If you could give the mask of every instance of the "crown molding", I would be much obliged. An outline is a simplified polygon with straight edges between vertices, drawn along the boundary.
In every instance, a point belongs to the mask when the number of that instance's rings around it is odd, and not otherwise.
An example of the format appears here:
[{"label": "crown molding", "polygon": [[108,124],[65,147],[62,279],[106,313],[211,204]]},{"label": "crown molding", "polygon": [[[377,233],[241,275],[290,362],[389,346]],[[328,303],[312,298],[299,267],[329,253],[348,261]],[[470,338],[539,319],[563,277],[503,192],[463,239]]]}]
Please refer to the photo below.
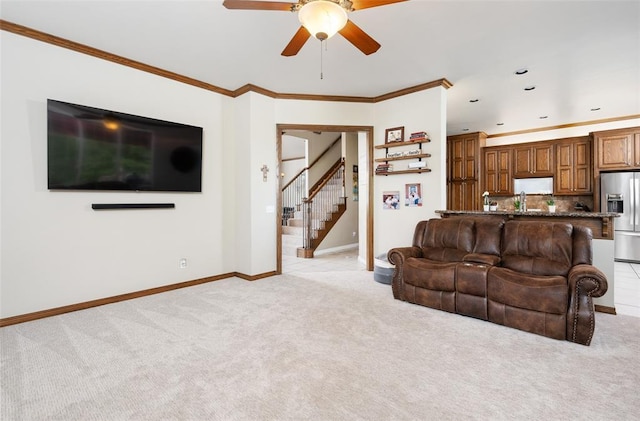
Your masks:
[{"label": "crown molding", "polygon": [[368,103],[374,103],[420,91],[437,87],[443,87],[447,89],[454,85],[444,78],[374,97],[302,94],[290,93],[279,93],[251,84],[247,84],[233,91],[173,72],[169,71],[134,60],[40,31],[4,20],[0,19],[0,29],[9,32],[84,54],[163,77],[223,95],[235,98],[249,92],[253,92],[276,99],[307,100]]},{"label": "crown molding", "polygon": [[547,126],[538,128],[493,134],[488,134],[486,138],[494,138],[525,134],[537,132],[541,132],[575,127],[613,122],[635,119],[640,119],[640,114],[632,115],[617,117],[594,120],[551,126]]}]

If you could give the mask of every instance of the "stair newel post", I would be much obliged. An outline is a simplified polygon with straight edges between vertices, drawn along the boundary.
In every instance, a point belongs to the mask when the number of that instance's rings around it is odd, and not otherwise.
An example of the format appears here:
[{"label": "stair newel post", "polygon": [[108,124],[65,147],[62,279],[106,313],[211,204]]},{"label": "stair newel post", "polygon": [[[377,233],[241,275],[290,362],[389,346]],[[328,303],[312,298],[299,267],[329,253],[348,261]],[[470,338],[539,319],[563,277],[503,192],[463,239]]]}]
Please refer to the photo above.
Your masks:
[{"label": "stair newel post", "polygon": [[307,198],[302,198],[303,214],[303,249],[311,249],[312,225],[312,201]]}]

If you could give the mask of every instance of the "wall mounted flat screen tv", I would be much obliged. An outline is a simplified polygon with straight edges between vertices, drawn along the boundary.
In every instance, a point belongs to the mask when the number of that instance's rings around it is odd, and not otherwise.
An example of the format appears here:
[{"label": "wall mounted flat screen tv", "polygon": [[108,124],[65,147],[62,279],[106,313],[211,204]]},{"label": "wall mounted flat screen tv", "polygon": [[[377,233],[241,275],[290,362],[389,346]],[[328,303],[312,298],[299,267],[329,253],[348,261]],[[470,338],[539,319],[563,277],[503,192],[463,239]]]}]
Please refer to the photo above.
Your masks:
[{"label": "wall mounted flat screen tv", "polygon": [[111,190],[189,192],[201,192],[202,154],[203,128],[165,121],[48,99],[47,104],[48,128],[48,188],[52,190]]}]

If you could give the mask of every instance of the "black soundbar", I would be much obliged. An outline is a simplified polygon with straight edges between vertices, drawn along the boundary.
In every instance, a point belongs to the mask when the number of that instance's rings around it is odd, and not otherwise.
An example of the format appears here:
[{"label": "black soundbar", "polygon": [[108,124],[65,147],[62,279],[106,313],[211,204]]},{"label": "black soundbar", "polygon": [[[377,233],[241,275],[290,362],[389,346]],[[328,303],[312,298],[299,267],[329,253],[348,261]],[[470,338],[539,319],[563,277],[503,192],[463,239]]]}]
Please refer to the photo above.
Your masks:
[{"label": "black soundbar", "polygon": [[103,210],[126,209],[148,209],[175,208],[175,203],[125,203],[123,204],[92,204],[92,209],[97,210]]}]

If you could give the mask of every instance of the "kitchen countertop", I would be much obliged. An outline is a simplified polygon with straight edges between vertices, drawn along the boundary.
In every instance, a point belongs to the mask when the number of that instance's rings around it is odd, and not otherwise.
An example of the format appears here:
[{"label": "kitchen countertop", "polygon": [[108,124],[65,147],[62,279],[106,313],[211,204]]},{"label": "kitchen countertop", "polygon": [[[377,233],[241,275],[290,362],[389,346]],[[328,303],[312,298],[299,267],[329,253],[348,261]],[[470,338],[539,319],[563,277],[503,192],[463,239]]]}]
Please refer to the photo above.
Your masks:
[{"label": "kitchen countertop", "polygon": [[481,215],[495,215],[518,216],[531,216],[554,217],[566,217],[589,218],[598,218],[619,217],[621,214],[609,212],[587,212],[583,211],[565,212],[556,212],[552,213],[547,211],[525,211],[527,212],[501,210],[493,211],[467,211],[445,210],[436,210],[435,213],[442,214],[458,214]]},{"label": "kitchen countertop", "polygon": [[614,220],[621,214],[608,212],[587,212],[583,211],[565,212],[557,212],[551,213],[545,210],[537,211],[528,211],[524,212],[503,210],[493,211],[468,211],[446,210],[436,210],[435,213],[440,214],[442,218],[471,216],[501,218],[505,220],[522,220],[539,221],[544,220],[549,221],[549,218],[554,218],[554,222],[565,222],[575,225],[585,226],[591,229],[593,234],[593,238],[597,239],[614,240]]}]

